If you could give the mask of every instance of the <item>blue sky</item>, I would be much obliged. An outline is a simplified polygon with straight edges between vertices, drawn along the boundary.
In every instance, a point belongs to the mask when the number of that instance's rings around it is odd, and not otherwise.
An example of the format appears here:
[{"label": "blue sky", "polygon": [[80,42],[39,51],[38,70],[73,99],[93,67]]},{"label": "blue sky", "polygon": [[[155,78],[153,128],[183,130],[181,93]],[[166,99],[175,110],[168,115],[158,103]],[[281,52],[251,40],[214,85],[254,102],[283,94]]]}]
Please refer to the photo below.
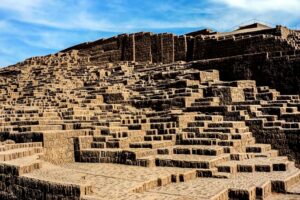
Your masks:
[{"label": "blue sky", "polygon": [[82,42],[95,40],[99,38],[108,37],[121,33],[128,32],[148,31],[157,32],[172,32],[178,34],[182,34],[191,31],[204,28],[210,28],[221,31],[228,31],[233,29],[240,25],[256,21],[261,21],[273,26],[277,24],[282,24],[295,29],[300,29],[300,0],[0,0],[0,66],[6,66],[23,60],[29,57],[54,53],[60,50]]}]

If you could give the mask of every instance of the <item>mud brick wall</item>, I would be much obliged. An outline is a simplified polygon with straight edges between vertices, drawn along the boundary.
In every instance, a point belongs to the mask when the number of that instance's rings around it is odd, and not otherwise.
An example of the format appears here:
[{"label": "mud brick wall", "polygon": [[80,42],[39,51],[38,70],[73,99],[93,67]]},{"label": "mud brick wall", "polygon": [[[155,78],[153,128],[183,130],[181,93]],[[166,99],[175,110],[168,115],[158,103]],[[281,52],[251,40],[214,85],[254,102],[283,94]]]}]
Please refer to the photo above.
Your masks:
[{"label": "mud brick wall", "polygon": [[245,98],[244,93],[242,88],[237,88],[231,87],[233,88],[227,87],[215,87],[217,88],[213,88],[210,90],[206,90],[205,93],[215,96],[220,98],[222,104],[227,105],[225,104],[230,104],[233,102],[245,101]]},{"label": "mud brick wall", "polygon": [[174,35],[172,34],[163,34],[162,37],[162,62],[165,63],[170,63],[174,62],[175,55],[174,52]]},{"label": "mud brick wall", "polygon": [[293,46],[287,43],[288,36],[292,31],[282,26],[278,26],[273,29],[269,29],[251,33],[241,33],[240,35],[215,38],[208,38],[200,35],[195,37],[189,36],[175,36],[172,34],[153,34],[149,32],[144,33],[144,32],[127,35],[125,34],[106,39],[101,39],[94,42],[83,43],[67,49],[63,52],[77,48],[80,52],[91,56],[90,60],[95,63],[100,62],[130,61],[147,62],[159,63],[158,62],[168,63],[181,60],[188,61],[217,58],[233,56],[245,54],[250,54],[263,52],[282,51],[294,50]]},{"label": "mud brick wall", "polygon": [[123,43],[122,56],[122,60],[127,61],[135,61],[135,39],[134,34],[129,34],[131,35],[125,35],[123,38]]},{"label": "mud brick wall", "polygon": [[192,61],[194,57],[194,46],[195,38],[193,37],[187,36],[186,38],[187,44],[187,48],[186,61]]},{"label": "mud brick wall", "polygon": [[89,193],[89,186],[83,186],[67,184],[61,184],[45,181],[39,180],[32,178],[19,176],[19,171],[18,167],[1,164],[0,167],[0,186],[1,190],[0,195],[0,199],[5,200],[35,199],[44,200],[57,199],[76,200],[80,200],[81,196]]},{"label": "mud brick wall", "polygon": [[285,27],[281,26],[276,26],[275,31],[274,29],[274,34],[282,37],[283,38],[287,38],[290,33],[291,35],[291,30]]},{"label": "mud brick wall", "polygon": [[174,36],[174,40],[175,56],[174,54],[175,58],[175,61],[186,61],[187,59],[187,38],[184,34],[184,36]]},{"label": "mud brick wall", "polygon": [[[278,52],[279,56],[271,56],[271,54],[265,53],[261,53],[248,55],[236,56],[231,57],[197,61],[193,65],[193,67],[203,70],[211,69],[215,69],[220,71],[220,79],[225,81],[236,80],[241,80],[245,79],[250,80],[256,80],[258,86],[269,86],[278,90],[283,94],[300,94],[300,51],[292,51],[290,52]],[[284,55],[287,53],[292,55]]]},{"label": "mud brick wall", "polygon": [[93,137],[91,136],[82,136],[84,137],[80,137],[74,138],[74,150],[75,152],[74,157],[75,155],[75,160],[76,162],[80,162],[81,157],[80,150],[86,149],[90,149],[91,148],[91,144],[93,141]]},{"label": "mud brick wall", "polygon": [[151,62],[152,61],[151,48],[151,33],[139,33],[135,34],[135,61],[140,62],[145,62],[147,61]]},{"label": "mud brick wall", "polygon": [[113,62],[116,61],[120,61],[122,58],[122,54],[123,40],[125,36],[121,35],[121,36],[114,37],[104,40],[98,42],[101,44],[93,46],[92,47],[88,49],[88,54],[92,55],[90,59],[92,63],[93,62],[109,61]]},{"label": "mud brick wall", "polygon": [[78,131],[74,131],[70,130],[71,131],[59,132],[54,132],[44,133],[43,136],[44,145],[45,153],[44,158],[45,160],[55,164],[60,164],[69,162],[73,162],[75,161],[74,154],[74,137],[88,135],[88,131],[82,130]]},{"label": "mud brick wall", "polygon": [[151,41],[151,46],[152,62],[154,63],[158,63],[162,62],[162,34],[154,34],[153,36],[152,34]]},{"label": "mud brick wall", "polygon": [[256,119],[258,120],[253,120],[245,122],[248,127],[249,125],[250,130],[255,138],[257,143],[260,143],[271,144],[272,148],[278,150],[280,156],[288,156],[288,158],[295,161],[296,165],[300,166],[300,145],[299,140],[300,142],[300,136],[297,129],[287,129],[285,130],[277,128],[271,129],[263,129],[263,120],[261,119]]},{"label": "mud brick wall", "polygon": [[[203,48],[206,48],[207,44],[210,41],[208,40],[204,40],[203,36],[196,36],[193,40],[193,42],[188,44],[189,45],[193,45],[188,49],[192,49],[192,55],[190,55],[190,59],[193,60],[200,60],[205,58],[206,50]],[[212,39],[211,41],[213,41]]]},{"label": "mud brick wall", "polygon": [[284,130],[285,136],[287,140],[287,144],[286,145],[282,145],[283,150],[284,149],[288,148],[290,150],[288,154],[284,154],[282,155],[287,155],[292,158],[296,158],[295,159],[296,164],[300,167],[300,137],[299,130],[295,129],[286,129],[288,130]]},{"label": "mud brick wall", "polygon": [[1,131],[0,134],[0,141],[11,140],[13,140],[18,143],[36,142],[42,142],[43,138],[42,133],[34,132],[24,132],[18,133],[20,132],[12,133],[8,132],[10,131]]},{"label": "mud brick wall", "polygon": [[245,37],[236,37],[213,39],[205,39],[201,36],[197,36],[194,40],[193,55],[193,60],[209,59],[216,58],[226,57],[245,54],[250,54],[262,52],[281,51],[286,51],[295,49],[291,46],[284,40],[279,37],[275,36],[267,35],[257,35],[259,36]]}]

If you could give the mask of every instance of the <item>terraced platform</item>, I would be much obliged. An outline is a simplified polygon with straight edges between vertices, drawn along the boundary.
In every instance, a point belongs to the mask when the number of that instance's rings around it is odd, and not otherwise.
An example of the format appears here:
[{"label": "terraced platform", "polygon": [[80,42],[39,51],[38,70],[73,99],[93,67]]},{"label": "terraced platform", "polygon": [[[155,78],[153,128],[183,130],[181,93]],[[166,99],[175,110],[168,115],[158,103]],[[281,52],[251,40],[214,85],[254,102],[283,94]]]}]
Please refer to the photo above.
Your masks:
[{"label": "terraced platform", "polygon": [[219,70],[201,70],[194,64],[198,61],[188,62],[179,61],[165,64],[148,62],[91,62],[91,56],[85,52],[75,49],[43,57],[36,57],[6,68],[0,69],[0,141],[0,199],[80,199],[85,200],[108,199],[209,199],[213,200],[238,199],[300,199],[300,170],[298,169],[300,161],[299,139],[300,123],[300,95],[283,95],[276,90],[265,86],[257,86],[255,81],[249,80],[221,81]]}]

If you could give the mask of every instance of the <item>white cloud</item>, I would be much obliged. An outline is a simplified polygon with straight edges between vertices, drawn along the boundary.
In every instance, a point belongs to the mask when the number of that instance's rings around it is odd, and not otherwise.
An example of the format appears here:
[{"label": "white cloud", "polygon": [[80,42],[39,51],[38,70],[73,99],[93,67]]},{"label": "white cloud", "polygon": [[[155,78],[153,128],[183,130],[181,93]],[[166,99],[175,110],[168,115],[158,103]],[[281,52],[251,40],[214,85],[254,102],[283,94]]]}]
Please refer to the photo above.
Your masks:
[{"label": "white cloud", "polygon": [[53,0],[49,1],[41,0],[1,0],[0,5],[0,12],[2,10],[6,12],[5,17],[6,20],[12,20],[32,24],[45,26],[51,28],[70,30],[85,30],[94,31],[115,32],[119,32],[121,26],[124,31],[130,31],[127,27],[131,28],[125,23],[111,20],[104,16],[113,10],[117,14],[120,12],[125,11],[120,4],[121,0],[112,0],[102,3],[108,3],[109,11],[101,10],[97,12],[93,12],[89,11],[92,1],[88,0]]},{"label": "white cloud", "polygon": [[12,11],[23,12],[39,8],[42,4],[43,6],[43,1],[41,0],[21,0],[23,1],[17,0],[1,0],[0,7],[0,8],[10,10]]},{"label": "white cloud", "polygon": [[[159,11],[163,14],[170,14],[174,18],[164,19],[157,17],[148,18],[141,16],[126,16],[126,8],[128,12],[130,6],[123,4],[121,0],[111,0],[109,1],[103,0],[111,10],[99,10],[97,13],[90,10],[92,6],[91,1],[87,0],[79,0],[75,1],[67,0],[53,0],[49,1],[39,0],[1,0],[0,9],[12,11],[15,13],[6,17],[10,20],[14,20],[64,30],[82,30],[93,31],[116,32],[129,32],[144,29],[186,28],[208,27],[219,28],[222,30],[231,28],[233,26],[252,19],[256,19],[273,23],[284,22],[290,22],[294,18],[286,19],[279,13],[291,14],[295,16],[300,16],[299,7],[300,9],[300,0],[210,0],[208,6],[203,8],[199,5],[183,5],[177,2],[171,4],[161,3],[152,9],[155,11]],[[274,11],[278,11],[278,13],[270,13]],[[125,14],[124,18],[120,17]],[[182,9],[177,8],[182,6]],[[121,15],[118,17],[111,17],[116,16]]]},{"label": "white cloud", "polygon": [[[85,40],[94,40],[91,38],[78,34],[79,31],[85,34],[93,33],[94,38],[97,32],[101,38],[101,32],[133,32],[147,30],[183,29],[212,28],[219,31],[229,31],[236,27],[236,26],[254,19],[274,25],[279,24],[296,27],[299,26],[298,20],[300,16],[300,0],[209,0],[161,1],[157,0],[147,1],[141,1],[140,5],[130,5],[131,2],[136,2],[138,1],[124,0],[47,0],[0,0],[0,39],[7,35],[28,45],[28,50],[31,47],[56,51],[69,45]],[[31,51],[24,53],[27,48],[11,47],[10,41],[1,41],[0,48],[4,51],[7,47],[10,51],[22,51],[22,58],[32,56]],[[99,9],[94,7],[94,2],[101,2],[105,8]],[[0,62],[2,64],[4,59],[2,55]],[[11,52],[8,56],[14,56]]]},{"label": "white cloud", "polygon": [[[300,6],[300,0],[212,0],[218,3],[222,3],[232,8],[242,9],[251,12],[255,13],[256,12],[261,12],[259,13],[274,11],[284,12],[295,15],[299,16],[300,14],[299,10]],[[276,15],[276,13],[273,14]]]}]

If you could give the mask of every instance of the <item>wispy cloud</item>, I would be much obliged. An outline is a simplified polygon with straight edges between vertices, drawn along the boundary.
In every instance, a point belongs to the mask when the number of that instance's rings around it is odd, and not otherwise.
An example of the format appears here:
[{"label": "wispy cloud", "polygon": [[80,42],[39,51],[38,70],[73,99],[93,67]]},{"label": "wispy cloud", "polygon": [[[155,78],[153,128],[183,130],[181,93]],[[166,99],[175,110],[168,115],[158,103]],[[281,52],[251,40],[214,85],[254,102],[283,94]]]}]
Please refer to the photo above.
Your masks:
[{"label": "wispy cloud", "polygon": [[41,0],[26,0],[22,1],[14,0],[1,0],[0,8],[2,9],[19,12],[23,12],[23,13],[34,10],[39,8],[43,5],[43,1]]},{"label": "wispy cloud", "polygon": [[285,12],[293,15],[300,16],[299,7],[300,9],[300,1],[298,0],[214,0],[215,2],[220,3],[227,5],[232,8],[242,9],[250,12],[257,13],[266,13],[272,11],[281,12]]},{"label": "wispy cloud", "polygon": [[180,34],[192,30],[208,27],[212,28],[216,30],[226,31],[231,29],[235,26],[246,22],[255,19],[267,22],[271,24],[283,24],[292,27],[298,27],[300,14],[298,10],[300,6],[300,0],[197,0],[153,0],[149,1],[135,0],[101,0],[97,1],[91,0],[53,0],[49,1],[41,0],[1,0],[0,7],[0,65],[12,64],[16,62],[31,56],[53,53],[63,48],[88,40],[93,40],[102,37],[108,37],[119,33],[140,31],[144,30],[157,32],[160,31],[171,31]]}]

